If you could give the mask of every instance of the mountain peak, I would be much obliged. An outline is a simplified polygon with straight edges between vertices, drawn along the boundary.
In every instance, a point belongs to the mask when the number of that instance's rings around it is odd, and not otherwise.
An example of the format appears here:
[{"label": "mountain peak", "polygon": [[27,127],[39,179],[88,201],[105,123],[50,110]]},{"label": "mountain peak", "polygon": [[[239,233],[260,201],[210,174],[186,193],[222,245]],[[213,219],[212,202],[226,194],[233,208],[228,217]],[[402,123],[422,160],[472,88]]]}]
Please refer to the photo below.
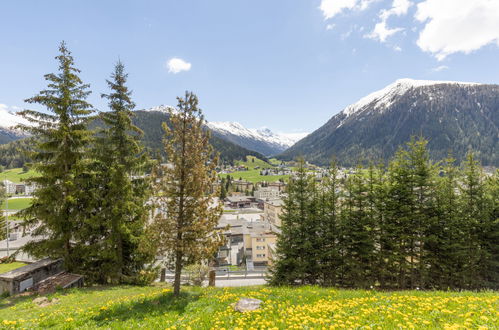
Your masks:
[{"label": "mountain peak", "polygon": [[288,148],[301,138],[299,136],[292,136],[284,134],[278,134],[265,127],[258,129],[247,128],[237,122],[208,122],[207,125],[213,132],[233,142],[249,149],[257,151],[267,156],[274,155]]},{"label": "mountain peak", "polygon": [[169,113],[169,111],[170,109],[174,111],[175,113],[175,107],[168,105],[161,105],[153,107],[146,109],[144,109],[144,111],[148,111],[159,112]]},{"label": "mountain peak", "polygon": [[420,87],[447,84],[467,86],[480,85],[479,83],[466,82],[446,81],[418,80],[407,78],[403,78],[397,80],[391,84],[380,90],[374,92],[362,98],[357,102],[347,107],[342,112],[348,116],[349,116],[364,109],[367,106],[373,103],[373,109],[384,109],[390,106],[397,96],[401,96],[411,89]]},{"label": "mountain peak", "polygon": [[428,139],[428,148],[431,158],[435,160],[445,159],[451,151],[457,162],[462,161],[470,148],[474,151],[482,164],[489,166],[499,166],[499,141],[499,118],[496,114],[499,107],[499,85],[443,81],[427,81],[407,79],[400,79],[381,90],[368,95],[334,116],[317,130],[294,145],[279,156],[287,161],[301,155],[311,162],[326,165],[333,156],[343,165],[353,166],[360,161],[377,161],[390,158],[414,135],[421,135]]}]

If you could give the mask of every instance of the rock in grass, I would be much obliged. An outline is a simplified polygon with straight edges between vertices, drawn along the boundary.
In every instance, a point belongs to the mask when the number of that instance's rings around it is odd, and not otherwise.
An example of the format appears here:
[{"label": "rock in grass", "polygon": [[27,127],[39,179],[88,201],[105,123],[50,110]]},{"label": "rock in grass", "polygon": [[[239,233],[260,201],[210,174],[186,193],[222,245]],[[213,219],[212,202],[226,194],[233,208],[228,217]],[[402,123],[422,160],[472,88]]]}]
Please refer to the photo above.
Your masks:
[{"label": "rock in grass", "polygon": [[40,305],[48,303],[49,301],[47,297],[39,297],[35,299],[34,298],[33,303],[34,303],[40,306]]},{"label": "rock in grass", "polygon": [[33,303],[34,303],[40,307],[46,307],[51,305],[56,304],[60,301],[58,300],[60,299],[54,298],[51,300],[50,300],[46,297],[39,297],[35,299],[34,298]]},{"label": "rock in grass", "polygon": [[234,307],[235,310],[240,312],[242,313],[252,311],[259,309],[262,302],[261,300],[249,298],[241,298],[236,304]]}]

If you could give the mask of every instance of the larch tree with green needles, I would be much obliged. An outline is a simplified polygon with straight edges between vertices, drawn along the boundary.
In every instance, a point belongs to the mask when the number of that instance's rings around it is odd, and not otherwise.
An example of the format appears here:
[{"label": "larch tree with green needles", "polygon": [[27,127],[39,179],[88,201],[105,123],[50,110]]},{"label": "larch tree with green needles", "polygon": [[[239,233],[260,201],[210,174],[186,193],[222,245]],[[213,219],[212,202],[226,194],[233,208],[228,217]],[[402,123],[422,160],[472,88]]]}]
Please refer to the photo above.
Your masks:
[{"label": "larch tree with green needles", "polygon": [[87,128],[93,108],[86,100],[90,93],[88,85],[83,83],[78,75],[80,71],[75,67],[73,57],[63,41],[59,48],[60,53],[56,58],[59,64],[59,72],[45,75],[49,87],[37,95],[26,100],[27,103],[38,104],[46,108],[46,112],[31,110],[25,110],[19,113],[23,117],[29,121],[30,125],[17,125],[18,128],[36,137],[37,144],[32,156],[34,168],[40,176],[28,180],[37,185],[32,205],[24,211],[25,225],[34,227],[32,235],[39,236],[40,240],[30,242],[23,249],[35,257],[44,257],[63,258],[66,268],[71,271],[78,268],[79,260],[76,235],[81,226],[81,210],[79,200],[80,190],[78,176],[87,151],[91,133]]},{"label": "larch tree with green needles", "polygon": [[215,202],[220,192],[211,192],[217,177],[215,169],[219,158],[214,153],[209,141],[210,133],[204,129],[205,121],[201,111],[198,107],[198,98],[192,92],[186,92],[185,97],[179,97],[177,109],[169,112],[170,128],[166,123],[162,123],[165,131],[164,146],[168,163],[156,167],[153,172],[153,185],[156,202],[156,213],[151,230],[159,254],[165,256],[167,268],[174,270],[174,295],[178,296],[180,292],[181,273],[185,266],[199,262],[211,260],[222,242],[222,236],[215,228],[222,213],[222,204]]}]

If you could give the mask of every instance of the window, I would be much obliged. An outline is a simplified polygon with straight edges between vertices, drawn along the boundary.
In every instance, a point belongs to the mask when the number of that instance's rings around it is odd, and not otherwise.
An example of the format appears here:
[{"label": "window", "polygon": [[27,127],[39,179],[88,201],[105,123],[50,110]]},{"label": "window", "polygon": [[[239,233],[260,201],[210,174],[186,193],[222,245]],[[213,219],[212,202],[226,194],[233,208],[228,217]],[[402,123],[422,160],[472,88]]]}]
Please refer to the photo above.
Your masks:
[{"label": "window", "polygon": [[265,238],[256,238],[256,241],[259,242],[265,242]]},{"label": "window", "polygon": [[259,250],[265,250],[265,246],[257,246],[256,249]]},{"label": "window", "polygon": [[259,258],[265,257],[265,254],[257,254],[256,256]]}]

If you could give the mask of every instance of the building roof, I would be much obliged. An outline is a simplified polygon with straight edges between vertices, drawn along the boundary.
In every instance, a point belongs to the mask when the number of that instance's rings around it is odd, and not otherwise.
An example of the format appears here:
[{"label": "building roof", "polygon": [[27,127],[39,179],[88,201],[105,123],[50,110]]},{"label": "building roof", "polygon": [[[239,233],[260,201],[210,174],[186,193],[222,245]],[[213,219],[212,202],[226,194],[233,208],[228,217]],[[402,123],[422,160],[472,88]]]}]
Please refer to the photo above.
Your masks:
[{"label": "building roof", "polygon": [[54,259],[47,258],[42,260],[41,260],[25,266],[18,268],[2,274],[0,274],[0,279],[14,279],[20,276],[23,276],[39,268],[51,265],[56,263],[61,262],[61,259],[54,260]]},{"label": "building roof", "polygon": [[227,201],[232,202],[230,203],[239,202],[251,202],[251,197],[247,196],[228,196],[230,197],[226,197]]}]

